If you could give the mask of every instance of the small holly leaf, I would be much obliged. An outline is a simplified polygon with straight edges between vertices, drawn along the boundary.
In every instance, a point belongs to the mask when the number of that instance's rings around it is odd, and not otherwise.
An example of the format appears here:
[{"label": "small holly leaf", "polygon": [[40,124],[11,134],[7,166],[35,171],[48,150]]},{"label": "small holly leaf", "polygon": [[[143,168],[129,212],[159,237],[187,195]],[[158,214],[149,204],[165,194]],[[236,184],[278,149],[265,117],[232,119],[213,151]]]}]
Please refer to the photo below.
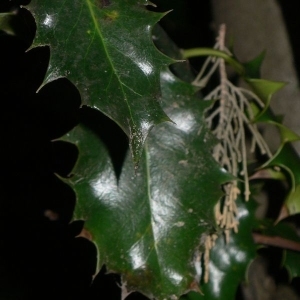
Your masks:
[{"label": "small holly leaf", "polygon": [[264,109],[261,114],[258,106],[252,105],[253,111],[258,117],[255,118],[255,122],[261,122],[276,126],[279,131],[281,143],[276,153],[265,163],[261,167],[252,178],[262,178],[261,175],[268,176],[273,179],[284,180],[286,177],[282,170],[286,171],[289,175],[291,184],[290,192],[285,201],[280,218],[286,215],[286,209],[289,216],[300,212],[300,203],[299,199],[300,193],[300,174],[299,169],[300,163],[298,155],[292,147],[291,143],[300,140],[300,136],[282,124],[282,117],[274,115],[270,108]]},{"label": "small holly leaf", "polygon": [[263,51],[263,52],[249,62],[243,63],[244,69],[245,67],[245,72],[244,76],[247,78],[260,78],[260,76],[261,66],[265,57],[265,51]]},{"label": "small holly leaf", "polygon": [[[291,143],[300,140],[300,136],[282,124],[282,117],[274,115],[269,106],[271,97],[274,93],[283,87],[284,83],[270,81],[259,79],[247,79],[247,81],[260,98],[262,99],[266,106],[261,110],[257,105],[252,104],[253,111],[256,116],[254,122],[258,123],[261,122],[273,125],[277,127],[280,133],[281,143],[276,153],[266,163],[262,165],[261,169],[269,169],[274,167],[278,167],[284,170],[289,174],[291,184],[290,193],[286,199],[282,209],[280,218],[286,215],[286,209],[289,216],[300,212],[300,171],[300,163],[299,156],[292,147]],[[269,173],[277,177],[278,173],[271,171]],[[282,175],[277,178],[282,179]]]},{"label": "small holly leaf", "polygon": [[285,83],[281,82],[267,80],[263,79],[249,78],[245,78],[246,81],[253,90],[258,97],[262,100],[265,106],[263,110],[256,116],[255,122],[259,122],[259,119],[265,112],[269,107],[272,96],[275,93],[281,89],[285,86]]},{"label": "small holly leaf", "polygon": [[143,149],[143,145],[150,129],[155,125],[170,120],[159,105],[160,85],[159,78],[161,69],[175,61],[160,53],[155,47],[151,39],[151,32],[154,25],[162,18],[164,14],[150,12],[144,7],[150,3],[146,0],[138,2],[134,0],[116,0],[112,1],[96,0],[32,0],[28,7],[35,19],[37,27],[37,31],[33,46],[50,45],[51,54],[48,71],[44,83],[45,84],[60,77],[68,77],[79,90],[81,95],[83,104],[96,109],[102,112],[116,122],[124,131],[130,139],[130,145],[135,165],[137,164]]},{"label": "small holly leaf", "polygon": [[99,249],[99,265],[105,263],[109,270],[123,274],[123,280],[129,290],[138,290],[147,295],[153,295],[160,299],[174,295],[178,296],[190,289],[193,285],[196,272],[193,267],[193,254],[200,242],[200,236],[215,230],[214,207],[222,193],[220,184],[232,179],[215,161],[211,155],[214,139],[205,127],[204,112],[209,103],[194,97],[194,87],[177,79],[170,71],[164,71],[162,77],[163,107],[176,124],[166,123],[155,127],[151,132],[146,142],[138,170],[134,173],[130,156],[126,157],[118,183],[106,149],[93,130],[82,124],[66,135],[63,140],[75,143],[79,150],[79,159],[73,171],[73,177],[66,181],[75,189],[77,196],[75,219],[84,219],[86,229]]},{"label": "small holly leaf", "polygon": [[288,210],[289,215],[300,213],[300,163],[299,156],[295,150],[292,147],[290,143],[283,143],[280,147],[275,155],[267,162],[261,168],[277,167],[281,168],[286,171],[289,175],[290,179],[290,183],[291,185],[289,194],[285,200],[285,205]]},{"label": "small holly leaf", "polygon": [[281,140],[281,144],[287,143],[288,142],[292,142],[300,140],[300,136],[290,129],[282,124],[283,118],[284,117],[280,115],[275,116],[271,110],[270,108],[264,109],[262,113],[256,104],[252,104],[251,106],[253,110],[254,115],[258,116],[256,117],[254,122],[259,123],[264,123],[276,126],[279,130]]}]

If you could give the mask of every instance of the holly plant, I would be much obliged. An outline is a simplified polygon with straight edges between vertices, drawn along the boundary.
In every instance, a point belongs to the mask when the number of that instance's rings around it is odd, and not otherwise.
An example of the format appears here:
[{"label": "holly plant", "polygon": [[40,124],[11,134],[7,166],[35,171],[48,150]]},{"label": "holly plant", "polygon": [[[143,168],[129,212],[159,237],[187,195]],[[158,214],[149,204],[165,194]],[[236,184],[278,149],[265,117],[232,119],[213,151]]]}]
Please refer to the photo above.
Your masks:
[{"label": "holly plant", "polygon": [[[43,290],[42,299],[154,299],[162,300],[234,299],[240,286],[250,284],[247,271],[261,250],[278,252],[279,266],[287,271],[289,283],[300,275],[300,240],[294,227],[290,226],[292,218],[300,212],[300,160],[292,145],[300,137],[283,125],[281,116],[275,116],[269,106],[273,95],[286,84],[260,78],[260,68],[266,54],[262,53],[249,62],[240,62],[226,42],[226,24],[221,25],[216,35],[216,43],[207,47],[179,48],[168,35],[168,27],[162,22],[167,14],[147,0],[32,0],[24,2],[6,1],[0,14],[1,68],[5,78],[1,83],[2,115],[2,189],[1,210],[2,228],[15,227],[19,229],[3,229],[3,259],[1,296],[5,299],[35,299],[38,290]],[[257,201],[268,181],[283,187],[280,205],[274,218],[256,218]],[[264,123],[276,127],[282,141],[274,154],[270,149],[260,129]],[[14,282],[24,283],[16,289]]]}]

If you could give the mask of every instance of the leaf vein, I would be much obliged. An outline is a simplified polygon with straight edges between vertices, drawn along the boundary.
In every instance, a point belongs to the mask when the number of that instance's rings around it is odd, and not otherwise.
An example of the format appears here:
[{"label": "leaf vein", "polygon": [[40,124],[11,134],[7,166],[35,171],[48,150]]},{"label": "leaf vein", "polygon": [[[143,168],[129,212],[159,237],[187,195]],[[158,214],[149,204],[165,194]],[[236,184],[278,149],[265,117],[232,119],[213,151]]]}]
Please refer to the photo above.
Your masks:
[{"label": "leaf vein", "polygon": [[132,125],[136,125],[133,118],[131,109],[127,99],[127,96],[124,89],[123,90],[123,85],[121,80],[117,73],[112,60],[110,56],[107,48],[104,42],[104,38],[102,34],[101,30],[95,16],[93,9],[92,4],[90,0],[86,0],[87,5],[89,10],[96,30],[99,35],[103,47],[109,63],[117,79],[120,84],[121,90],[123,95],[124,95],[123,99],[125,102],[127,106],[129,113],[131,121],[134,124]]}]

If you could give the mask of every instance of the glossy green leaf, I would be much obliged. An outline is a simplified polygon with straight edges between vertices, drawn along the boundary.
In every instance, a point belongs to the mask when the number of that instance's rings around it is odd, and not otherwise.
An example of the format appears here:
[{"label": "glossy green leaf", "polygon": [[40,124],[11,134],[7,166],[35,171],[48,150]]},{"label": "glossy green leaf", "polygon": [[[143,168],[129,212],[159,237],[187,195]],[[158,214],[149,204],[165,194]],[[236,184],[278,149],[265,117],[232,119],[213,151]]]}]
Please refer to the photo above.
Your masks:
[{"label": "glossy green leaf", "polygon": [[[258,95],[265,102],[266,106],[261,112],[257,106],[251,105],[256,115],[255,122],[262,122],[276,126],[279,131],[281,139],[281,144],[279,148],[272,158],[263,165],[262,168],[278,167],[286,171],[290,177],[291,186],[290,191],[284,203],[290,215],[300,213],[300,161],[299,156],[292,147],[291,143],[300,140],[300,136],[281,123],[282,119],[280,116],[275,116],[269,107],[271,96],[285,84],[281,83],[257,79],[249,79],[247,81]],[[276,171],[272,173],[276,176]]]},{"label": "glossy green leaf", "polygon": [[82,124],[65,136],[65,140],[76,144],[79,150],[79,159],[73,171],[74,175],[68,182],[76,191],[78,201],[76,206],[75,219],[86,219],[86,228],[90,233],[98,248],[100,257],[99,264],[105,263],[109,269],[122,274],[128,288],[138,290],[148,295],[154,294],[158,299],[181,294],[189,289],[194,280],[195,272],[192,262],[194,252],[199,244],[201,235],[213,231],[215,227],[214,207],[222,193],[220,185],[231,178],[227,173],[218,166],[211,155],[214,140],[206,129],[203,116],[207,103],[193,97],[194,90],[192,86],[177,79],[167,70],[162,75],[163,107],[176,124],[165,123],[155,127],[151,132],[146,142],[138,171],[134,173],[130,156],[125,161],[119,181],[117,182],[107,151],[95,133]]},{"label": "glossy green leaf", "polygon": [[180,300],[201,300],[204,298],[199,293],[192,291],[186,294],[181,297],[180,296]]},{"label": "glossy green leaf", "polygon": [[292,177],[293,188],[295,188],[295,185],[300,184],[300,174],[299,170],[300,166],[299,156],[295,150],[296,149],[293,149],[289,143],[285,143],[280,147],[275,155],[267,162],[262,166],[264,167],[268,167],[277,166],[283,168],[289,172],[289,173]]},{"label": "glossy green leaf", "polygon": [[263,114],[269,107],[272,95],[281,89],[285,86],[285,83],[281,82],[267,80],[263,79],[245,78],[246,81],[257,95],[263,102],[265,105],[265,107],[260,113],[257,117],[256,122],[259,122],[259,119]]},{"label": "glossy green leaf", "polygon": [[221,300],[234,299],[237,291],[238,285],[246,279],[246,273],[249,263],[255,258],[257,246],[254,243],[251,236],[252,229],[256,224],[255,214],[256,204],[251,198],[246,204],[240,197],[237,202],[238,210],[239,232],[236,234],[233,233],[230,238],[230,242],[226,245],[224,238],[219,238],[211,252],[210,267],[210,278],[209,282],[201,287],[204,294],[204,299],[216,299]]},{"label": "glossy green leaf", "polygon": [[289,143],[284,143],[278,150],[276,154],[265,164],[264,163],[263,167],[275,167],[273,166],[279,167],[286,171],[290,176],[290,181],[291,185],[289,194],[285,200],[285,204],[288,210],[290,215],[300,213],[300,161],[299,156]]},{"label": "glossy green leaf", "polygon": [[292,142],[300,140],[300,136],[290,129],[282,124],[283,118],[281,115],[277,116],[274,115],[270,108],[266,108],[261,114],[260,110],[256,105],[252,104],[251,108],[252,107],[254,114],[258,116],[255,118],[255,122],[260,123],[266,123],[271,125],[275,125],[279,130],[280,135],[281,139],[281,144],[289,142]]},{"label": "glossy green leaf", "polygon": [[192,82],[195,78],[194,72],[191,68],[191,66],[188,61],[182,60],[182,55],[180,50],[161,27],[158,23],[154,28],[152,33],[153,41],[155,45],[160,51],[168,56],[177,60],[178,62],[171,65],[170,68],[175,75],[182,80],[189,82]]},{"label": "glossy green leaf", "polygon": [[123,0],[32,0],[28,7],[35,19],[37,26],[37,31],[33,46],[50,45],[51,54],[48,71],[44,83],[54,80],[60,77],[66,77],[72,81],[79,90],[84,104],[99,110],[118,123],[130,139],[130,144],[135,164],[137,164],[142,151],[144,142],[150,129],[156,124],[169,120],[160,105],[159,75],[162,68],[174,61],[158,52],[151,39],[152,28],[163,15],[146,10],[145,5],[149,4],[149,1]]},{"label": "glossy green leaf", "polygon": [[255,257],[257,247],[254,243],[251,236],[251,231],[256,225],[256,221],[254,214],[257,204],[251,199],[246,203],[239,198],[237,203],[239,211],[238,218],[240,223],[239,228],[239,232],[236,234],[233,233],[230,238],[230,241],[227,245],[222,235],[217,239],[216,244],[211,251],[210,257],[209,276],[209,282],[201,286],[202,295],[198,293],[192,292],[182,297],[181,300],[215,300],[213,299],[223,300],[234,299],[237,291],[238,285],[246,279],[248,266]]}]

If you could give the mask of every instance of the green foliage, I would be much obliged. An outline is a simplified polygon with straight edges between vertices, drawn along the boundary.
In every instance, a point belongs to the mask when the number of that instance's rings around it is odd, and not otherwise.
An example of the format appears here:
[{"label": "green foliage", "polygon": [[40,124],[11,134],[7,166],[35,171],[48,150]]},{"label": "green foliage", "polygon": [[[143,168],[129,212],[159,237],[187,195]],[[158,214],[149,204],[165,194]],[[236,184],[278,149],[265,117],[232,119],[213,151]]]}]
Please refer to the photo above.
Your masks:
[{"label": "green foliage", "polygon": [[[84,109],[92,114],[79,114],[79,124],[58,140],[65,145],[76,145],[79,155],[72,172],[66,177],[56,175],[76,192],[76,200],[73,221],[84,220],[84,234],[95,243],[98,253],[98,271],[103,264],[109,271],[121,274],[123,291],[139,291],[148,296],[158,299],[181,299],[191,300],[234,299],[238,287],[247,277],[247,268],[256,255],[257,243],[253,237],[253,231],[269,238],[280,237],[299,246],[300,240],[293,229],[275,221],[258,221],[255,216],[256,204],[252,198],[247,202],[249,187],[244,126],[253,129],[252,124],[267,123],[278,127],[281,137],[281,144],[277,152],[260,166],[253,177],[259,178],[263,175],[273,179],[287,180],[290,185],[289,192],[282,209],[287,208],[287,215],[300,214],[300,170],[299,158],[291,146],[292,142],[299,140],[299,136],[283,125],[280,117],[274,116],[270,108],[271,96],[283,87],[284,83],[260,79],[260,67],[263,61],[264,53],[248,63],[242,63],[234,56],[225,51],[209,48],[178,49],[161,28],[154,25],[165,15],[147,10],[150,1],[120,0],[70,0],[60,1],[32,0],[27,9],[34,16],[37,28],[36,35],[32,47],[50,46],[50,59],[48,69],[41,87],[62,77],[69,79],[79,91]],[[242,107],[228,123],[238,123],[241,128],[223,128],[239,141],[235,144],[229,139],[220,151],[227,151],[226,147],[237,148],[242,139],[243,155],[239,148],[227,153],[237,153],[236,157],[228,157],[228,165],[233,164],[236,170],[233,176],[216,161],[212,154],[218,141],[207,127],[207,111],[210,109],[212,130],[222,123],[213,113],[217,101],[204,101],[195,83],[193,71],[188,64],[179,64],[174,61],[198,56],[208,56],[232,66],[235,71],[252,89],[243,99],[243,104],[232,103]],[[125,154],[117,172],[109,147],[100,136],[100,112],[108,117],[121,128],[128,138],[130,151]],[[222,227],[217,217],[216,209],[227,205],[224,199],[225,184],[235,181],[240,190],[245,190],[240,179],[247,181],[245,195],[241,193],[236,197],[236,216],[233,208],[230,212],[236,219],[239,232],[228,234],[229,228]],[[283,265],[289,272],[291,279],[300,275],[299,254],[294,248],[283,247]],[[15,34],[10,24],[12,13],[0,14],[0,29],[10,34]],[[228,79],[226,91],[240,92]],[[207,246],[206,241],[218,236],[212,248]],[[205,274],[209,274],[209,281],[205,283]]]},{"label": "green foliage", "polygon": [[159,82],[160,70],[174,60],[163,55],[156,50],[151,40],[151,33],[153,26],[164,15],[147,11],[144,6],[148,1],[138,4],[134,1],[108,1],[90,0],[48,1],[33,0],[28,8],[36,19],[37,31],[33,46],[50,45],[51,55],[49,65],[44,84],[60,77],[65,77],[71,80],[79,90],[82,98],[82,103],[99,110],[115,121],[129,137],[134,163],[137,164],[142,152],[143,145],[150,129],[156,124],[170,120],[161,108],[159,102]]},{"label": "green foliage", "polygon": [[195,90],[192,86],[177,79],[168,70],[161,73],[162,103],[163,109],[175,123],[162,124],[153,129],[146,142],[138,170],[134,171],[129,154],[126,159],[118,182],[116,178],[107,151],[95,133],[85,124],[77,127],[65,136],[64,140],[75,143],[79,150],[79,158],[69,183],[75,189],[78,201],[75,212],[75,219],[86,219],[85,225],[98,247],[100,255],[100,265],[105,263],[109,269],[124,275],[123,279],[129,289],[137,289],[148,295],[154,294],[159,300],[170,295],[179,295],[190,289],[196,275],[192,265],[193,253],[200,243],[200,237],[214,231],[216,226],[214,219],[213,208],[222,194],[221,184],[230,179],[219,167],[209,153],[215,142],[205,127],[203,112],[209,103],[200,101],[193,96]]},{"label": "green foliage", "polygon": [[226,243],[224,238],[217,239],[216,243],[211,252],[210,256],[209,274],[209,282],[203,285],[201,289],[203,294],[192,292],[181,297],[182,300],[198,300],[205,299],[209,300],[218,299],[234,299],[236,294],[237,288],[241,281],[246,275],[248,266],[256,256],[257,245],[256,245],[251,237],[251,233],[253,228],[257,222],[254,215],[256,205],[253,199],[246,203],[239,197],[237,204],[239,210],[238,221],[240,222],[239,227],[239,233],[231,236],[229,243]]},{"label": "green foliage", "polygon": [[211,251],[211,255],[209,268],[210,274],[210,279],[208,283],[203,285],[203,289],[204,299],[234,299],[239,284],[246,276],[246,272],[249,265],[256,256],[257,245],[255,245],[251,235],[252,230],[256,222],[254,213],[256,208],[255,202],[251,198],[246,204],[240,196],[237,202],[238,212],[239,230],[238,234],[234,234],[230,237],[230,241],[226,244],[224,238],[219,238]]}]

